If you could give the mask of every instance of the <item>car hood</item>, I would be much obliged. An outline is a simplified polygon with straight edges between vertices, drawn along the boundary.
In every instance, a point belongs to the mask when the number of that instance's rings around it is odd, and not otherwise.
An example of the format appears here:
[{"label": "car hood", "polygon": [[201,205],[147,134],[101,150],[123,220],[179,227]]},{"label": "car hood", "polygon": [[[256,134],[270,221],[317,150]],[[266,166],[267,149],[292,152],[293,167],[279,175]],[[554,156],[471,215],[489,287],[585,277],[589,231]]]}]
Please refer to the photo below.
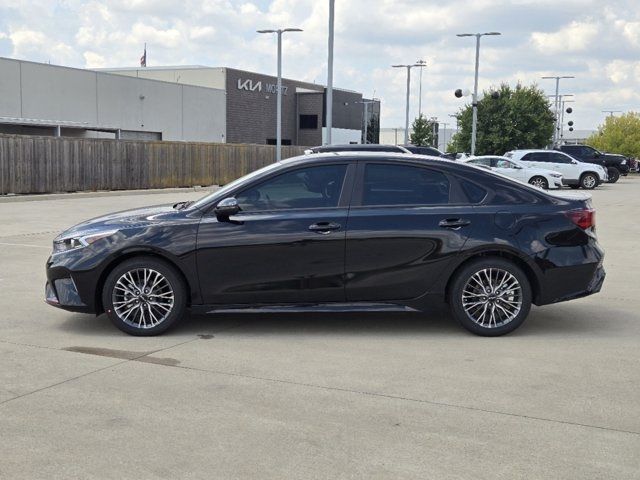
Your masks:
[{"label": "car hood", "polygon": [[87,232],[128,228],[132,228],[146,226],[177,215],[180,211],[173,208],[172,204],[133,209],[112,213],[91,219],[78,224],[62,232],[57,238],[69,237],[81,232]]}]

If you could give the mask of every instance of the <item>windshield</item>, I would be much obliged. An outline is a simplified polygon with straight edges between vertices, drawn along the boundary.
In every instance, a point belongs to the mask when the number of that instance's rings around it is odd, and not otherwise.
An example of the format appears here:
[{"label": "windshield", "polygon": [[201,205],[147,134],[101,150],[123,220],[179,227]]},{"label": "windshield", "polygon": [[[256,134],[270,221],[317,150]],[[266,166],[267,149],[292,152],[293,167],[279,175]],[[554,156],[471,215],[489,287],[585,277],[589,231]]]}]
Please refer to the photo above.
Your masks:
[{"label": "windshield", "polygon": [[231,182],[191,204],[190,207],[200,208],[209,203],[213,198],[224,198],[227,193],[243,182],[250,180],[274,169],[282,165],[276,162],[254,171]]}]

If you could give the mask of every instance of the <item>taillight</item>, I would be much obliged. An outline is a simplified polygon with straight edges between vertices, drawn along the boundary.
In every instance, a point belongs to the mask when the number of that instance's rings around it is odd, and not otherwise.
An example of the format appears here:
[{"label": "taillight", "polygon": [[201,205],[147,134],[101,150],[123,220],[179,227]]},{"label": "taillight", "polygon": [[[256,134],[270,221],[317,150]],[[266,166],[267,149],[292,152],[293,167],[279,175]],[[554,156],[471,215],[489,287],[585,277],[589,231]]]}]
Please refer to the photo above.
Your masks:
[{"label": "taillight", "polygon": [[565,212],[565,215],[576,225],[581,228],[586,230],[591,227],[595,228],[595,210],[593,209],[584,208],[584,209],[573,210]]}]

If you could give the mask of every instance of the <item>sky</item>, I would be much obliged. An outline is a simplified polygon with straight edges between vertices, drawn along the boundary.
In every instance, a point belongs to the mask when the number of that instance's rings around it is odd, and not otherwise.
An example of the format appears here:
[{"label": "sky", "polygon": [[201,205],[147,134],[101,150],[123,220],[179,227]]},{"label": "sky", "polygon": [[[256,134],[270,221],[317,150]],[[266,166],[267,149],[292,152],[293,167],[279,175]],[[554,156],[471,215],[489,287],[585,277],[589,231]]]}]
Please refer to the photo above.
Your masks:
[{"label": "sky", "polygon": [[[404,126],[406,70],[390,66],[426,60],[422,83],[422,112],[443,122],[456,122],[448,116],[459,110],[470,98],[456,99],[454,89],[470,90],[473,86],[475,39],[456,37],[457,33],[499,31],[503,36],[483,38],[480,56],[480,90],[506,83],[536,84],[552,95],[556,83],[539,77],[553,75],[571,75],[577,78],[560,81],[561,94],[574,94],[572,119],[576,129],[594,129],[604,120],[603,110],[640,110],[640,0],[401,0],[336,0],[334,85],[376,97],[382,101],[381,127]],[[11,0],[0,0],[0,56],[84,68],[138,66],[146,41],[149,66],[184,65],[226,66],[270,74],[276,73],[276,41],[273,35],[257,35],[256,29],[299,27],[305,32],[285,34],[283,44],[283,75],[289,78],[325,84],[327,77],[328,0]],[[413,70],[410,118],[418,116],[418,69]]]}]

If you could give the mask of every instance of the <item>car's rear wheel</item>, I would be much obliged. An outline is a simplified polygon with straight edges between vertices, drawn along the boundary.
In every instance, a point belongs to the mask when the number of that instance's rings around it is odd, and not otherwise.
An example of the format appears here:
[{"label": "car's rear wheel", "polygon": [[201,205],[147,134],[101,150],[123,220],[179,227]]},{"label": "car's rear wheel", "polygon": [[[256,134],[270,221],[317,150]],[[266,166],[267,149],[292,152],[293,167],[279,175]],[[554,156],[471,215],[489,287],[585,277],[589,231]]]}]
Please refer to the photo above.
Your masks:
[{"label": "car's rear wheel", "polygon": [[580,177],[580,186],[581,188],[590,190],[595,188],[598,185],[599,179],[596,174],[588,172],[584,174]]},{"label": "car's rear wheel", "polygon": [[102,294],[103,305],[108,316],[117,328],[131,335],[144,336],[157,335],[165,331],[181,319],[186,311],[187,297],[185,284],[178,272],[169,264],[159,259],[148,257],[135,257],[121,263],[111,271],[105,282]]},{"label": "car's rear wheel", "polygon": [[607,183],[615,183],[619,180],[620,176],[620,173],[618,169],[614,167],[610,167],[607,169],[607,173],[608,179]]},{"label": "car's rear wheel", "polygon": [[499,336],[513,331],[523,323],[530,311],[532,296],[530,284],[524,272],[517,266],[511,262],[500,258],[484,258],[472,262],[461,269],[454,278],[449,291],[449,302],[452,313],[462,326],[473,333],[483,336]]},{"label": "car's rear wheel", "polygon": [[549,187],[548,181],[544,177],[540,176],[535,176],[530,179],[528,183],[532,185],[533,186],[543,189],[548,189]]}]

